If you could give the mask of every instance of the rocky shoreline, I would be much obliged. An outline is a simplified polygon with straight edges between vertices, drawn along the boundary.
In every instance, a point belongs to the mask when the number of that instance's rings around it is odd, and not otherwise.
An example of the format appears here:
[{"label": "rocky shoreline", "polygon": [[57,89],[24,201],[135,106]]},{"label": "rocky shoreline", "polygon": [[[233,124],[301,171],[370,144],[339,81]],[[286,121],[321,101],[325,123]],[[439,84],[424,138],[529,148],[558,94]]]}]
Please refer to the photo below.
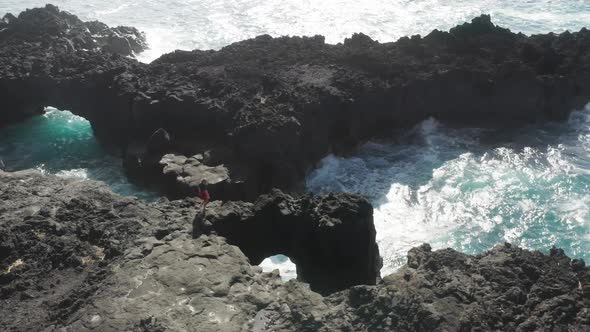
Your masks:
[{"label": "rocky shoreline", "polygon": [[[162,201],[148,204],[138,199],[113,194],[104,184],[92,181],[77,181],[50,176],[33,171],[0,172],[0,331],[385,331],[452,331],[485,330],[520,331],[557,330],[584,331],[590,327],[590,269],[580,260],[571,260],[560,249],[552,249],[548,255],[520,249],[506,244],[474,257],[449,249],[433,251],[426,245],[410,250],[406,266],[377,282],[359,282],[355,279],[359,269],[339,260],[341,237],[329,235],[340,227],[354,222],[373,228],[372,218],[367,218],[367,204],[362,198],[351,195],[294,198],[275,191],[255,203],[235,202],[211,204],[205,216],[209,230],[193,239],[193,222],[199,203],[194,200]],[[254,264],[259,248],[250,247],[265,238],[266,247],[289,245],[280,229],[265,223],[269,216],[279,225],[287,225],[291,220],[304,218],[321,221],[316,226],[320,232],[312,242],[322,247],[303,246],[299,249],[313,248],[319,259],[327,259],[325,267],[305,263],[306,255],[289,251],[296,264],[308,264],[302,271],[312,285],[294,280],[283,283],[277,273],[264,273]],[[340,283],[348,278],[355,286],[319,293],[312,289],[327,290],[320,281]],[[239,222],[252,225],[252,232],[238,235],[229,228]],[[360,236],[345,240],[355,250],[364,246]],[[364,260],[366,268],[375,267],[368,258]],[[339,267],[331,275],[325,271]],[[228,234],[226,239],[215,232]]]},{"label": "rocky shoreline", "polygon": [[[6,106],[0,113],[0,124],[39,112],[46,105],[68,110],[89,120],[98,138],[123,150],[126,168],[132,178],[157,185],[171,197],[177,198],[194,189],[192,178],[210,178],[215,196],[224,199],[252,200],[274,188],[292,191],[300,190],[305,176],[325,155],[347,153],[366,140],[382,135],[390,136],[396,130],[410,127],[430,117],[446,123],[511,127],[537,121],[565,119],[572,110],[581,108],[590,98],[590,32],[586,29],[573,33],[525,36],[494,25],[486,14],[444,33],[436,30],[424,37],[414,36],[391,43],[379,43],[362,34],[356,34],[337,45],[325,44],[323,37],[259,37],[232,44],[217,51],[175,51],[147,65],[111,52],[116,46],[93,40],[88,24],[51,6],[22,13],[18,18],[6,15],[0,27],[0,98]],[[128,51],[146,47],[137,30],[103,27],[103,35],[117,34],[119,39],[103,39],[136,46]],[[176,163],[170,172],[165,170],[169,160],[161,163],[160,158],[167,153],[181,158],[198,160],[199,164]],[[150,138],[160,128],[165,130],[167,141],[156,140],[158,149],[149,149]],[[133,32],[121,37],[121,30]],[[89,39],[85,44],[76,41]]]},{"label": "rocky shoreline", "polygon": [[[305,174],[328,153],[346,153],[365,140],[409,127],[431,116],[448,123],[493,126],[516,126],[536,121],[563,119],[590,98],[590,31],[526,37],[493,25],[487,15],[452,29],[381,44],[359,33],[337,45],[326,45],[322,37],[258,38],[232,44],[218,51],[175,51],[145,65],[131,58],[146,47],[144,35],[132,27],[111,28],[99,22],[85,22],[53,5],[5,16],[0,23],[0,126],[41,112],[48,105],[69,110],[90,120],[97,137],[104,143],[120,148],[126,169],[134,180],[155,183],[173,199],[190,195],[201,178],[209,179],[215,200],[201,215],[199,199],[160,200],[154,204],[112,193],[104,184],[92,181],[75,181],[32,171],[0,172],[0,330],[13,331],[433,331],[499,330],[503,331],[590,330],[590,270],[582,260],[570,259],[555,247],[547,255],[505,244],[474,257],[449,249],[434,251],[426,244],[409,251],[407,264],[391,276],[379,276],[381,260],[375,238],[372,207],[364,198],[349,194],[312,195],[286,194],[300,191]],[[283,283],[277,273],[263,273],[257,264],[267,256],[286,253],[298,266],[298,279]]]}]

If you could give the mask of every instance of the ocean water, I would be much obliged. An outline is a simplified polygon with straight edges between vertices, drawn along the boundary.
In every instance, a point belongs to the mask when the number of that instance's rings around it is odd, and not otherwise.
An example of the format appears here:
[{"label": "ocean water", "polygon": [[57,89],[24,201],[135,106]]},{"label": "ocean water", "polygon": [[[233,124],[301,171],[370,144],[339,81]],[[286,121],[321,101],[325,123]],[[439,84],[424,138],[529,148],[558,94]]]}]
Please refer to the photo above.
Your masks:
[{"label": "ocean water", "polygon": [[0,128],[0,156],[9,171],[33,168],[49,174],[54,174],[59,176],[84,180],[90,179],[105,182],[113,191],[123,195],[135,196],[148,201],[156,200],[160,196],[155,192],[138,187],[130,183],[124,175],[121,159],[115,156],[101,146],[94,137],[90,123],[85,119],[75,115],[68,111],[62,111],[49,107],[44,115],[31,118],[23,122],[11,126]]},{"label": "ocean water", "polygon": [[[307,188],[314,192],[345,191],[367,195],[375,207],[374,214],[379,245],[384,261],[383,276],[405,263],[407,249],[424,242],[430,242],[435,248],[450,247],[470,253],[479,253],[505,241],[533,249],[547,250],[553,245],[563,247],[569,255],[590,261],[590,109],[575,112],[568,121],[510,131],[446,127],[433,120],[426,121],[397,140],[367,143],[352,157],[326,157],[319,168],[307,177]],[[146,32],[150,49],[138,55],[140,61],[149,62],[166,52],[176,49],[218,49],[230,43],[265,33],[275,36],[324,34],[328,43],[338,43],[355,32],[362,32],[382,42],[393,41],[405,35],[426,34],[436,28],[445,30],[483,13],[491,14],[493,21],[512,30],[529,34],[578,30],[590,22],[590,0],[544,0],[515,2],[506,0],[373,0],[363,1],[341,0],[269,0],[265,1],[243,0],[175,0],[171,1],[141,0],[53,0],[53,4],[78,15],[82,20],[99,20],[111,25],[132,25]],[[36,167],[58,175],[106,181],[117,192],[150,199],[154,194],[130,185],[123,176],[119,160],[107,154],[95,141],[88,123],[70,113],[53,110],[48,114],[0,131],[0,155],[12,169]],[[266,259],[261,265],[267,271],[278,267],[284,280],[294,277],[297,270],[287,257],[280,255]],[[6,12],[18,13],[26,8],[45,5],[45,0],[2,0],[0,4],[0,15]]]},{"label": "ocean water", "polygon": [[590,108],[573,113],[566,123],[552,123],[511,131],[469,128],[465,129],[449,128],[431,119],[424,122],[395,142],[375,142],[364,145],[354,157],[346,158],[327,156],[307,180],[307,186],[311,191],[320,193],[334,191],[361,193],[368,197],[375,207],[374,217],[379,247],[384,260],[382,275],[390,274],[406,262],[406,254],[409,249],[422,243],[429,243],[436,249],[449,247],[468,253],[480,253],[504,242],[509,242],[525,248],[547,251],[552,246],[563,247],[568,255],[590,261]]},{"label": "ocean water", "polygon": [[[248,0],[173,0],[169,1],[143,0],[51,0],[52,3],[79,16],[82,20],[99,20],[110,25],[132,25],[145,32],[151,49],[138,56],[140,60],[148,62],[167,52],[177,49],[217,49],[233,42],[263,34],[275,36],[290,35],[324,35],[328,43],[337,43],[356,32],[362,32],[382,42],[393,41],[406,35],[426,34],[435,28],[447,30],[482,13],[489,13],[496,23],[527,34],[551,31],[578,30],[590,21],[590,0],[541,0],[529,1],[493,0],[367,0],[363,1],[345,0],[268,0],[264,1]],[[25,9],[44,5],[47,0],[1,0],[0,5],[0,14],[7,12],[17,13]]]}]

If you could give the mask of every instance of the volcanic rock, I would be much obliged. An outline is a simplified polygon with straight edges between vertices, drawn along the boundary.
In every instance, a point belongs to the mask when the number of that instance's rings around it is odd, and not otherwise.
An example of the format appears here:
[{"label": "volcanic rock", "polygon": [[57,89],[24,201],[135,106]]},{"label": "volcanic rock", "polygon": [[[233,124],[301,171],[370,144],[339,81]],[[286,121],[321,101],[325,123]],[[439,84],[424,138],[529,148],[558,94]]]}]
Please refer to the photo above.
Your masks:
[{"label": "volcanic rock", "polygon": [[[292,191],[300,188],[304,176],[326,155],[347,153],[366,140],[412,126],[430,117],[446,122],[462,125],[514,127],[537,121],[565,119],[571,111],[582,107],[590,98],[590,32],[585,29],[571,33],[525,36],[494,25],[487,14],[445,32],[436,30],[426,36],[403,37],[396,42],[380,43],[363,34],[356,34],[337,45],[326,45],[322,36],[273,38],[265,35],[229,45],[218,51],[177,51],[164,55],[149,65],[99,50],[88,50],[84,33],[80,42],[71,42],[65,29],[74,19],[50,6],[13,17],[5,16],[3,32],[0,36],[0,98],[5,104],[0,113],[0,122],[7,122],[40,112],[46,104],[69,110],[88,119],[99,138],[125,148],[131,144],[144,145],[157,129],[163,128],[175,139],[171,153],[188,157],[208,151],[213,158],[203,162],[208,167],[227,167],[232,183],[240,183],[243,198],[251,199],[276,187]],[[84,31],[104,31],[104,26],[92,21]],[[137,35],[118,28],[112,34],[136,36],[128,40],[131,47]],[[18,28],[21,21],[27,22],[26,28]],[[147,182],[166,182],[149,178]]]},{"label": "volcanic rock", "polygon": [[[275,191],[255,203],[233,202],[211,202],[204,217],[211,221],[211,233],[192,239],[190,233],[197,206],[191,200],[161,201],[148,204],[136,199],[114,194],[98,182],[68,180],[31,171],[0,173],[0,330],[6,331],[297,331],[439,331],[486,330],[519,331],[558,330],[583,331],[590,329],[590,270],[582,260],[571,260],[559,249],[551,249],[548,254],[525,250],[507,244],[473,257],[450,249],[434,251],[427,245],[411,249],[405,266],[376,285],[357,285],[322,296],[300,281],[282,282],[277,272],[263,273],[250,259],[280,239],[295,239],[301,243],[283,243],[298,264],[298,272],[310,277],[318,266],[310,265],[305,248],[316,248],[323,258],[334,248],[345,253],[344,242],[361,251],[359,236],[351,227],[368,223],[367,203],[355,196],[339,195],[294,198]],[[291,233],[293,224],[300,223],[302,231],[317,223],[318,242],[274,232],[273,222]],[[342,268],[343,276],[356,272],[354,255],[349,270]],[[229,235],[227,239],[212,234],[212,230]],[[338,265],[326,260],[326,268],[331,269]],[[271,228],[262,235],[253,231],[265,231],[262,225]],[[229,245],[228,240],[244,248]],[[238,230],[247,232],[240,238]],[[255,240],[269,243],[256,245]],[[335,241],[331,235],[343,238]]]},{"label": "volcanic rock", "polygon": [[375,284],[378,278],[382,263],[375,240],[376,235],[372,215],[372,207],[365,199],[347,194],[334,194],[318,197],[306,196],[294,198],[275,189],[270,194],[261,196],[252,204],[248,203],[230,202],[217,209],[209,209],[201,222],[208,222],[212,225],[203,230],[207,233],[213,233],[225,237],[230,244],[237,245],[249,258],[253,264],[259,264],[267,257],[279,254],[287,255],[297,266],[298,278],[311,284],[313,290],[323,293],[330,293],[350,286],[362,284]]},{"label": "volcanic rock", "polygon": [[[154,307],[153,301],[169,301],[173,307],[188,294],[201,293],[205,301],[199,305],[188,303],[186,308],[195,307],[210,310],[215,306],[230,303],[229,298],[209,299],[227,295],[237,284],[242,284],[236,296],[246,298],[250,318],[256,314],[250,311],[273,298],[270,287],[283,287],[277,275],[268,276],[260,274],[260,268],[250,266],[247,256],[220,237],[202,235],[193,241],[191,233],[195,216],[200,210],[200,204],[194,200],[166,201],[147,204],[137,199],[113,194],[104,184],[47,176],[35,171],[0,172],[0,309],[0,330],[29,330],[53,324],[71,325],[74,320],[81,319],[80,308],[100,308],[88,318],[80,326],[73,323],[72,328],[118,329],[137,323],[145,315],[167,309]],[[281,237],[281,230],[269,224],[252,225],[252,230],[259,230],[268,236],[266,249],[270,252],[292,252],[303,268],[300,278],[322,292],[360,283],[375,284],[379,266],[375,266],[375,258],[379,257],[375,241],[371,207],[364,199],[340,195],[315,200],[316,209],[299,211],[296,216],[303,222],[325,220],[331,224],[307,224],[303,230],[314,238],[296,238],[304,245],[318,249],[317,255],[334,261],[324,266],[318,264],[317,259],[305,256],[315,254],[307,248],[291,249],[289,244],[273,240]],[[207,208],[207,218],[218,217],[215,227],[221,234],[229,221],[220,217],[230,215],[236,211],[216,201]],[[305,200],[298,201],[276,190],[273,196],[261,198],[262,211],[253,210],[253,221],[264,221],[265,215],[276,207],[263,203],[268,200],[278,201],[288,199],[294,204],[302,204]],[[355,225],[369,235],[347,239],[346,245],[360,250],[345,257],[336,249],[343,246],[338,236]],[[190,290],[165,297],[155,294],[163,287],[170,287],[170,291],[176,292],[183,287]],[[94,294],[104,288],[104,305],[92,304]],[[237,234],[226,231],[235,243],[250,244],[253,239],[241,240]],[[335,285],[329,285],[317,276],[330,276],[339,278]],[[253,259],[260,260],[258,252],[247,248],[247,252]],[[144,279],[154,272],[162,278],[148,282]],[[134,314],[112,316],[114,308]],[[364,271],[372,271],[373,279],[360,279]],[[250,207],[250,203],[232,202],[232,207]],[[349,257],[352,268],[345,268],[342,261]],[[341,234],[319,229],[328,227],[339,230]],[[100,325],[109,318],[119,323]],[[178,289],[172,280],[180,277]],[[270,293],[257,294],[259,287]],[[339,275],[335,276],[334,266],[339,266]],[[120,295],[122,303],[111,302]],[[146,285],[138,290],[140,280]],[[254,290],[245,290],[257,284]],[[252,236],[251,232],[242,235]]]},{"label": "volcanic rock", "polygon": [[[106,141],[120,141],[128,136],[119,134],[132,128],[129,113],[130,97],[113,82],[113,77],[126,71],[128,66],[137,65],[136,61],[115,53],[103,52],[103,48],[114,48],[109,44],[112,36],[122,36],[128,40],[131,45],[137,45],[138,51],[146,47],[143,35],[133,28],[121,28],[112,29],[101,23],[95,22],[85,23],[73,15],[63,11],[50,4],[43,8],[36,8],[22,12],[18,17],[7,14],[3,20],[4,24],[0,32],[0,97],[13,96],[2,100],[2,109],[0,113],[0,127],[28,116],[42,113],[45,106],[57,106],[61,109],[68,109],[90,121],[96,134]],[[124,55],[131,54],[125,50]]]},{"label": "volcanic rock", "polygon": [[164,128],[160,128],[155,131],[149,139],[146,145],[147,154],[161,157],[163,155],[168,152],[172,144],[170,135]]},{"label": "volcanic rock", "polygon": [[67,12],[59,10],[56,6],[49,4],[42,8],[27,9],[16,17],[10,13],[6,14],[2,20],[2,30],[0,34],[0,41],[7,42],[19,40],[30,43],[35,43],[39,42],[50,48],[57,48],[64,47],[70,51],[81,49],[96,51],[104,48],[110,52],[125,55],[133,55],[133,52],[139,53],[147,47],[144,34],[140,32],[135,28],[122,26],[115,28],[110,28],[106,25],[98,21],[86,22],[81,21],[78,17]]},{"label": "volcanic rock", "polygon": [[196,155],[189,158],[181,155],[168,154],[163,156],[159,162],[160,168],[160,172],[164,175],[164,179],[167,181],[164,186],[171,196],[181,197],[194,196],[198,193],[198,187],[202,180],[207,180],[208,184],[208,189],[213,198],[234,199],[241,197],[240,193],[231,193],[232,190],[237,190],[239,184],[235,185],[231,182],[228,169],[223,165],[212,167],[203,164],[203,155]]}]

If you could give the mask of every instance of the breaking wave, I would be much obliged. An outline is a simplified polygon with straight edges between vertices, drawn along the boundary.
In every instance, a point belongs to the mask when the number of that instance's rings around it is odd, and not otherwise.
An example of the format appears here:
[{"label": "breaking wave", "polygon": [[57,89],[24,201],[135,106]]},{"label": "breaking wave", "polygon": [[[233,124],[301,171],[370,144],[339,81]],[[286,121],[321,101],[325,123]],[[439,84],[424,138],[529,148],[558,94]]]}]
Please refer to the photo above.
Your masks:
[{"label": "breaking wave", "polygon": [[431,119],[424,122],[397,142],[375,142],[364,145],[354,157],[344,158],[330,156],[324,159],[320,167],[307,178],[307,189],[317,193],[336,191],[354,192],[367,196],[375,206],[374,217],[379,247],[384,260],[383,274],[389,273],[406,263],[406,253],[410,248],[425,242],[431,243],[434,248],[451,247],[467,253],[480,253],[500,243],[509,242],[525,248],[547,250],[552,246],[563,247],[569,256],[590,260],[590,109],[574,113],[568,122],[529,127],[522,130],[456,129],[447,127]]}]

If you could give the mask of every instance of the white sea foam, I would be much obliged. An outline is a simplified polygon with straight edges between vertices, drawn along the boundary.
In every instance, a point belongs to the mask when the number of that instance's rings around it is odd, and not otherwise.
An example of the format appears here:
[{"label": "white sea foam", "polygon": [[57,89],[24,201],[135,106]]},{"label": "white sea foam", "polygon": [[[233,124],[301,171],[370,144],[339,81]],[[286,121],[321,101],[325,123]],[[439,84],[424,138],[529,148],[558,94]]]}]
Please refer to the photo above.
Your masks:
[{"label": "white sea foam", "polygon": [[106,9],[96,11],[96,16],[99,17],[103,16],[110,15],[120,12],[126,8],[129,7],[129,4],[121,4],[121,5],[114,7],[110,7]]},{"label": "white sea foam", "polygon": [[[355,32],[362,32],[382,42],[394,41],[403,36],[417,34],[427,34],[435,28],[447,30],[482,13],[489,13],[497,23],[527,34],[551,31],[578,30],[590,20],[590,1],[546,0],[518,2],[506,0],[447,1],[437,0],[370,0],[366,1],[338,0],[313,1],[309,0],[269,0],[265,1],[243,0],[216,0],[212,1],[190,0],[178,1],[135,0],[131,1],[117,0],[77,0],[53,0],[52,3],[77,15],[84,20],[100,20],[110,25],[130,25],[146,32],[150,48],[145,54],[138,56],[141,61],[150,61],[163,53],[178,49],[218,49],[233,42],[263,34],[275,36],[290,35],[324,35],[329,43],[341,42]],[[0,3],[0,14],[7,12],[17,14],[24,9],[45,5],[45,0],[5,0]]]},{"label": "white sea foam", "polygon": [[297,277],[296,266],[287,256],[281,255],[277,255],[266,258],[259,266],[263,269],[264,272],[271,272],[274,270],[278,270],[282,280],[287,281],[293,279]]},{"label": "white sea foam", "polygon": [[[366,145],[352,158],[326,157],[320,168],[309,176],[307,183],[311,191],[350,191],[367,195],[375,206],[375,221],[380,249],[385,261],[383,272],[388,273],[404,263],[407,249],[422,242],[430,242],[436,247],[449,246],[469,252],[479,252],[503,241],[508,241],[530,248],[546,248],[552,244],[563,245],[569,254],[590,258],[590,215],[590,104],[586,111],[575,113],[567,124],[530,128],[517,133],[492,132],[476,129],[453,130],[440,125],[433,120],[424,121],[402,144],[372,143]],[[449,1],[435,0],[372,0],[368,1],[336,0],[317,1],[305,0],[264,1],[242,0],[186,1],[124,0],[54,0],[51,2],[87,20],[100,20],[110,25],[130,25],[146,32],[150,49],[137,57],[146,63],[173,49],[218,49],[233,42],[265,33],[273,36],[323,34],[329,43],[338,43],[355,32],[362,32],[382,42],[393,41],[402,36],[428,33],[435,28],[446,30],[481,13],[490,13],[496,23],[527,34],[551,31],[578,30],[590,21],[590,1],[544,0],[519,2],[504,0]],[[45,5],[45,0],[5,0],[0,3],[0,13],[11,12],[16,14],[26,8]],[[61,174],[84,176],[79,167]],[[268,260],[264,268],[273,268],[284,263]],[[31,151],[14,157],[15,162],[37,152]],[[22,150],[22,142],[14,141],[11,146]],[[11,147],[0,147],[0,153],[9,153]],[[50,109],[46,117],[61,115]],[[74,117],[66,122],[75,126]],[[292,265],[284,271],[295,271]]]},{"label": "white sea foam", "polygon": [[[407,250],[424,242],[431,243],[434,248],[452,247],[467,252],[477,253],[506,241],[528,248],[546,249],[553,245],[564,247],[569,254],[586,257],[590,244],[587,235],[590,224],[590,177],[588,172],[590,144],[586,144],[590,129],[589,110],[573,114],[569,123],[528,128],[520,134],[474,129],[448,129],[433,120],[427,120],[415,129],[404,144],[371,143],[360,149],[356,157],[350,158],[326,157],[319,168],[307,178],[308,189],[317,192],[338,191],[357,192],[368,196],[375,206],[374,217],[380,251],[384,259],[382,274],[388,274],[405,263]],[[498,147],[487,147],[479,142],[487,136],[495,137],[495,141],[502,140],[505,134],[508,143]]]},{"label": "white sea foam", "polygon": [[83,168],[77,168],[79,169],[62,170],[56,173],[55,175],[60,177],[69,178],[74,178],[82,180],[87,180],[88,178],[88,170]]}]

